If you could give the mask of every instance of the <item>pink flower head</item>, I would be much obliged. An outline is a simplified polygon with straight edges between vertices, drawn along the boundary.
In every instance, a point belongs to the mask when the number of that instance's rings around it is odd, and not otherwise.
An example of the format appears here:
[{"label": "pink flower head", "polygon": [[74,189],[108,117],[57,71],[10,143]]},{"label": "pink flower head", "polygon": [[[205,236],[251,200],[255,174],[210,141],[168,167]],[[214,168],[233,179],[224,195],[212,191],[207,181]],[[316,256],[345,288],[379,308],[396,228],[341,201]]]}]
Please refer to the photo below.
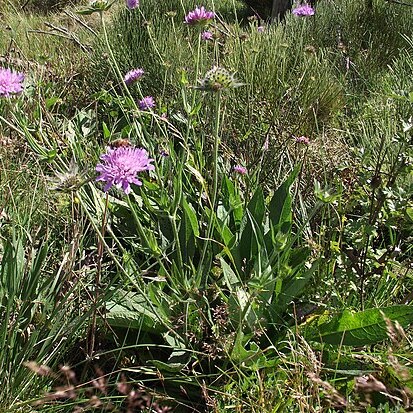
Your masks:
[{"label": "pink flower head", "polygon": [[126,85],[129,85],[135,82],[141,78],[144,74],[144,70],[140,68],[136,68],[138,69],[129,70],[124,77],[124,81]]},{"label": "pink flower head", "polygon": [[201,35],[201,39],[206,41],[211,40],[213,39],[213,35],[212,32],[208,31],[203,31]]},{"label": "pink flower head", "polygon": [[147,96],[138,102],[138,106],[140,110],[147,110],[155,107],[155,102],[153,97],[151,96]]},{"label": "pink flower head", "polygon": [[10,97],[10,95],[17,94],[21,93],[23,89],[23,82],[25,77],[23,73],[11,71],[10,69],[0,68],[0,97]]},{"label": "pink flower head", "polygon": [[294,9],[293,9],[292,13],[297,16],[301,17],[312,16],[315,14],[315,10],[309,5],[308,4],[304,4],[300,6]]},{"label": "pink flower head", "polygon": [[206,10],[203,6],[199,7],[197,6],[192,12],[191,10],[185,18],[185,23],[186,23],[190,25],[205,25],[211,21],[215,17],[215,13],[211,11]]},{"label": "pink flower head", "polygon": [[296,143],[307,145],[311,144],[310,143],[310,141],[308,137],[304,136],[299,136],[301,137],[296,137],[295,139]]},{"label": "pink flower head", "polygon": [[265,28],[264,26],[258,26],[257,29],[258,32],[260,33],[264,32]]},{"label": "pink flower head", "polygon": [[127,0],[126,2],[127,8],[131,10],[137,8],[139,5],[139,0]]},{"label": "pink flower head", "polygon": [[104,161],[96,166],[96,171],[101,174],[95,180],[107,182],[104,188],[105,193],[114,185],[118,188],[123,190],[128,195],[131,191],[130,183],[140,186],[143,184],[136,176],[139,172],[154,170],[155,168],[151,163],[154,159],[149,158],[146,150],[142,148],[136,148],[129,146],[128,147],[108,148],[106,153],[100,156],[100,160]]},{"label": "pink flower head", "polygon": [[239,165],[235,165],[233,169],[235,173],[237,173],[241,175],[246,175],[247,173],[247,168],[243,166]]}]

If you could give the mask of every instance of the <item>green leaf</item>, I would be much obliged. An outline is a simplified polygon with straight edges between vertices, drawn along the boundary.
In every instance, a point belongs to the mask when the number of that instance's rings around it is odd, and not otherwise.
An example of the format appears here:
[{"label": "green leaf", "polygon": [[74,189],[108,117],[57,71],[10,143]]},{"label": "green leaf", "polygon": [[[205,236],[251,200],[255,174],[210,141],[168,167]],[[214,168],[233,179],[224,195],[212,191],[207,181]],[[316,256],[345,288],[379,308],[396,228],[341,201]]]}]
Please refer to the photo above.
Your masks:
[{"label": "green leaf", "polygon": [[261,225],[263,222],[265,214],[265,204],[264,197],[262,189],[258,187],[248,205],[247,208],[258,225]]},{"label": "green leaf", "polygon": [[182,202],[182,206],[186,217],[189,223],[192,230],[192,232],[197,238],[199,235],[199,228],[198,221],[195,210],[192,205],[188,203],[185,197],[183,197]]},{"label": "green leaf", "polygon": [[269,217],[275,233],[279,231],[287,234],[290,230],[292,222],[292,199],[290,193],[290,189],[298,174],[299,170],[299,166],[296,166],[289,176],[275,192],[269,204]]},{"label": "green leaf", "polygon": [[345,310],[340,314],[327,323],[318,324],[315,329],[305,338],[317,341],[335,345],[361,346],[376,343],[387,339],[387,333],[385,317],[393,322],[396,321],[404,328],[410,325],[413,321],[413,306],[405,305],[397,305],[385,308],[375,308],[355,313],[348,310]]},{"label": "green leaf", "polygon": [[164,331],[164,327],[160,322],[161,317],[154,312],[154,309],[151,309],[146,298],[139,294],[119,290],[117,293],[117,298],[112,301],[108,302],[107,306],[109,310],[105,317],[106,322],[113,327],[120,327],[158,333]]},{"label": "green leaf", "polygon": [[223,258],[220,258],[221,267],[223,271],[223,274],[225,282],[228,288],[231,292],[232,293],[234,292],[234,288],[240,284],[240,280],[232,269],[225,261]]},{"label": "green leaf", "polygon": [[276,310],[276,314],[280,314],[285,311],[289,303],[296,299],[302,295],[305,288],[309,282],[315,270],[319,266],[315,263],[308,269],[296,271],[289,277],[288,276],[285,280],[281,280],[280,292],[276,296],[274,306],[271,310]]},{"label": "green leaf", "polygon": [[248,261],[257,254],[259,247],[259,239],[261,239],[262,231],[262,224],[264,220],[265,212],[265,207],[264,196],[261,188],[258,188],[254,194],[247,207],[243,221],[243,228],[241,238],[239,244],[240,260],[245,259]]},{"label": "green leaf", "polygon": [[148,363],[152,364],[154,366],[159,370],[165,372],[173,373],[177,373],[181,371],[186,365],[185,363],[166,363],[159,360],[151,359],[153,360],[148,360]]},{"label": "green leaf", "polygon": [[46,107],[49,111],[56,103],[60,103],[61,101],[61,99],[57,97],[50,97],[52,98],[47,98],[45,101]]},{"label": "green leaf", "polygon": [[224,177],[222,185],[223,200],[223,204],[227,212],[232,212],[233,223],[237,229],[242,221],[243,213],[243,203],[232,181],[225,177]]},{"label": "green leaf", "polygon": [[106,123],[104,122],[102,122],[102,127],[104,139],[107,140],[110,138],[111,134],[111,133]]}]

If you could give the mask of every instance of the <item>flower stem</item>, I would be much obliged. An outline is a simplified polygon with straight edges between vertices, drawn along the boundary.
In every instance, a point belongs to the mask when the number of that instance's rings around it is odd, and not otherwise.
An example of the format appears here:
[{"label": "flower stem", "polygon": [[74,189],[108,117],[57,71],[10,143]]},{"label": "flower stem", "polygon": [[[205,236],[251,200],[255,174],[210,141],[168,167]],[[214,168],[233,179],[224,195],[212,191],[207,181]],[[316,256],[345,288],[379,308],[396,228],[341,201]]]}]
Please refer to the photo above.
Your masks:
[{"label": "flower stem", "polygon": [[106,229],[107,219],[107,215],[109,199],[108,200],[109,195],[106,194],[105,204],[103,213],[102,224],[100,234],[102,235],[98,237],[97,252],[97,264],[95,278],[94,311],[93,309],[92,320],[89,332],[88,350],[88,354],[91,359],[94,351],[95,343],[96,330],[97,320],[97,306],[99,301],[101,278],[102,262],[104,247],[102,240],[104,239]]},{"label": "flower stem", "polygon": [[221,112],[221,93],[219,90],[216,94],[215,107],[215,119],[214,136],[213,159],[213,185],[212,198],[210,198],[210,202],[211,212],[209,221],[208,225],[207,234],[201,258],[199,266],[198,275],[198,282],[200,277],[202,277],[202,269],[212,234],[213,230],[213,226],[215,218],[215,214],[217,198],[218,186],[218,152],[220,141],[220,134]]}]

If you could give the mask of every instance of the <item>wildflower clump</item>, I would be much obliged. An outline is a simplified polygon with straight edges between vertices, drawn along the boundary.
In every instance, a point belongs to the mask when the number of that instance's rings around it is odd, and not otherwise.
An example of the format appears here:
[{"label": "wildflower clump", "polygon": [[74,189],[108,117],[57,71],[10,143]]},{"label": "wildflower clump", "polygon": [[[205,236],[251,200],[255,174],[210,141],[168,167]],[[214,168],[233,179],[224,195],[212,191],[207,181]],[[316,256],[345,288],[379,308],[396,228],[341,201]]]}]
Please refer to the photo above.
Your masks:
[{"label": "wildflower clump", "polygon": [[107,192],[113,185],[122,190],[125,194],[129,194],[131,192],[131,188],[130,184],[141,186],[143,182],[138,179],[137,174],[140,172],[153,170],[156,168],[150,163],[154,161],[154,159],[149,158],[148,153],[145,149],[128,146],[127,147],[107,148],[107,152],[100,157],[103,163],[99,163],[96,167],[96,171],[100,174],[95,180],[105,182],[104,191]]},{"label": "wildflower clump", "polygon": [[144,74],[144,70],[140,68],[135,69],[131,70],[125,74],[124,79],[125,84],[129,86],[130,85],[142,78]]},{"label": "wildflower clump", "polygon": [[292,10],[292,13],[297,16],[302,17],[313,16],[315,13],[315,11],[313,7],[308,4],[304,4]]},{"label": "wildflower clump", "polygon": [[185,17],[185,22],[186,24],[196,26],[194,25],[199,25],[203,26],[207,24],[212,20],[214,19],[215,15],[215,13],[211,11],[206,10],[203,6],[199,7],[197,6],[194,10],[189,12]]},{"label": "wildflower clump", "polygon": [[25,77],[23,73],[11,71],[10,69],[0,68],[0,97],[9,97],[12,95],[20,94],[23,90],[23,82]]}]

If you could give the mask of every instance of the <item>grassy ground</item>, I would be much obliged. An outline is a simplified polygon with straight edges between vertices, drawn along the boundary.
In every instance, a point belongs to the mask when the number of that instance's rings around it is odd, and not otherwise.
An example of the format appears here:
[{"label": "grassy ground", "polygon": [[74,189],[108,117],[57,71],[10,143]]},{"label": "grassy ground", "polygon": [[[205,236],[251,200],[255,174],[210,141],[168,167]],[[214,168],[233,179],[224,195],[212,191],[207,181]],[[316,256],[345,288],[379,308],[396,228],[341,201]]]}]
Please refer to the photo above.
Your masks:
[{"label": "grassy ground", "polygon": [[[208,27],[214,39],[201,40],[202,29],[184,24],[184,16],[197,5],[191,0],[144,1],[132,12],[120,1],[104,14],[79,15],[73,12],[86,5],[38,8],[9,1],[0,5],[0,65],[26,73],[24,94],[12,99],[0,98],[0,381],[6,383],[0,391],[0,411],[160,411],[168,405],[172,411],[297,412],[408,412],[412,403],[411,338],[413,272],[411,268],[412,192],[411,141],[413,42],[411,38],[412,8],[377,0],[371,10],[364,1],[319,1],[314,19],[288,15],[284,22],[269,26],[250,16],[241,1],[205,2],[217,15]],[[117,189],[106,193],[94,179],[101,152],[118,140],[147,149],[156,168],[139,176],[143,183],[127,196]],[[224,78],[240,87],[209,93],[197,89],[213,66],[225,67]],[[136,67],[144,68],[145,77],[128,88],[123,84],[124,73]],[[157,106],[151,111],[140,111],[136,102],[151,94]],[[246,175],[233,172],[236,165],[246,167]]]}]

